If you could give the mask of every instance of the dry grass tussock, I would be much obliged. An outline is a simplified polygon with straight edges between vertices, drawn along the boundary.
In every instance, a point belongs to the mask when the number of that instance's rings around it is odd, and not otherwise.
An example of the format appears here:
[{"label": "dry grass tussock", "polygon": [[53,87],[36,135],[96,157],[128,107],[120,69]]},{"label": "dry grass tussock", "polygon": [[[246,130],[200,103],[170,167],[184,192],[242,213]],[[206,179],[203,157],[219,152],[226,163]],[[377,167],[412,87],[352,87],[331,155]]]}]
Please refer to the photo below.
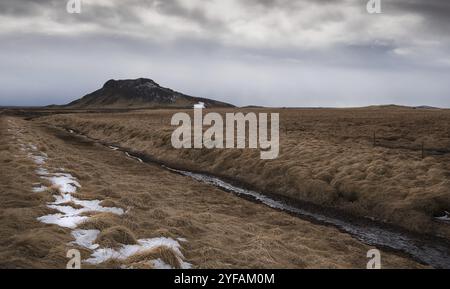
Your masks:
[{"label": "dry grass tussock", "polygon": [[113,226],[102,231],[95,242],[103,247],[112,248],[119,248],[122,244],[126,245],[130,245],[137,244],[137,241],[134,235],[128,228],[121,226]]},{"label": "dry grass tussock", "polygon": [[[410,230],[450,237],[449,225],[434,221],[434,217],[450,210],[450,110],[428,110],[389,107],[385,108],[350,109],[284,109],[267,111],[280,113],[280,157],[274,160],[260,160],[258,151],[245,149],[241,150],[173,149],[169,139],[174,128],[170,126],[170,119],[175,110],[147,110],[125,113],[56,115],[39,120],[46,123],[73,128],[91,137],[113,143],[145,153],[161,161],[189,169],[205,171],[250,184],[262,191],[273,193],[296,200],[311,202],[318,205],[341,209],[352,214],[371,217],[402,226]],[[224,113],[230,110],[220,110]]]},{"label": "dry grass tussock", "polygon": [[177,256],[172,249],[165,246],[159,246],[159,247],[136,254],[126,259],[125,262],[128,266],[130,266],[134,268],[144,266],[152,266],[148,262],[148,260],[154,260],[161,259],[164,263],[169,265],[173,268],[180,269],[181,267],[179,260]]}]

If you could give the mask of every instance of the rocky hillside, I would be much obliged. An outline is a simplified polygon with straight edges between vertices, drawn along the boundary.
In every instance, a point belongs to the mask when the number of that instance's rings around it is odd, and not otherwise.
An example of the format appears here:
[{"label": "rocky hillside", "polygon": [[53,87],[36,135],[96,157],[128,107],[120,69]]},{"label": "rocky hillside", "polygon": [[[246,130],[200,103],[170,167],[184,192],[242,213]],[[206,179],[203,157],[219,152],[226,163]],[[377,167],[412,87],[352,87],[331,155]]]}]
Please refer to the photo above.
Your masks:
[{"label": "rocky hillside", "polygon": [[64,106],[66,108],[96,109],[107,108],[153,108],[164,107],[191,108],[195,103],[203,102],[206,107],[233,107],[233,105],[226,103],[204,98],[195,97],[183,94],[168,88],[163,87],[150,79],[141,78],[132,80],[110,80],[106,82],[102,88],[87,95]]}]

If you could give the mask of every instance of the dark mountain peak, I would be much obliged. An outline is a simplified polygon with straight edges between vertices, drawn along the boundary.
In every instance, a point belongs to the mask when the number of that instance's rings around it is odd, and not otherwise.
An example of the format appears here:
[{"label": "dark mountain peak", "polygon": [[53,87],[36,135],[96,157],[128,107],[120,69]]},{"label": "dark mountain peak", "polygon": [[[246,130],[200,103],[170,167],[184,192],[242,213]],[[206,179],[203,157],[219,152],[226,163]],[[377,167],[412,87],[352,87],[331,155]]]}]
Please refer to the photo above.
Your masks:
[{"label": "dark mountain peak", "polygon": [[163,87],[151,79],[145,78],[117,80],[112,79],[107,81],[102,88],[87,95],[82,98],[70,103],[65,107],[80,108],[133,108],[156,107],[173,107],[188,108],[199,102],[203,102],[208,107],[233,107],[232,105],[214,100],[186,95],[168,88]]},{"label": "dark mountain peak", "polygon": [[143,78],[139,78],[137,79],[115,80],[113,79],[109,80],[104,84],[103,88],[110,89],[122,89],[127,88],[125,89],[142,88],[155,88],[160,87],[158,83],[157,83],[151,79]]}]

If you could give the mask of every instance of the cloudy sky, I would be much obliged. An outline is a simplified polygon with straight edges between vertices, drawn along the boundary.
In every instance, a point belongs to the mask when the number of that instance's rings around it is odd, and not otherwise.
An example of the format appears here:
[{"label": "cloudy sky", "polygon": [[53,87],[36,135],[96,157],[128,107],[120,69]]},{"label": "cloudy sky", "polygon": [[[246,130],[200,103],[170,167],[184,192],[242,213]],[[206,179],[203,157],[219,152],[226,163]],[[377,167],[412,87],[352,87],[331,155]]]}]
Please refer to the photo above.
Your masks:
[{"label": "cloudy sky", "polygon": [[427,105],[450,107],[450,0],[381,0],[383,14],[369,14],[366,9],[367,0],[81,0],[82,14],[69,14],[66,10],[67,0],[0,0],[0,105],[41,105],[66,103],[98,88],[109,79],[148,77],[163,85],[188,94],[231,102],[237,105],[300,106],[357,106],[392,103],[410,105]]}]

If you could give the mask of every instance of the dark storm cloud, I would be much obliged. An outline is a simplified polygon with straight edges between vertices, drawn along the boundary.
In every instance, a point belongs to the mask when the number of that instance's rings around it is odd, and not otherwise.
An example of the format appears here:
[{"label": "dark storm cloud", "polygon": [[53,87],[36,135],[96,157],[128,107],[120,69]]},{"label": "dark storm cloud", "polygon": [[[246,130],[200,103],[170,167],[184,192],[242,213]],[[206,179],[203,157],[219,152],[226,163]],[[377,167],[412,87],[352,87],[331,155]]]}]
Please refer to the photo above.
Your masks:
[{"label": "dark storm cloud", "polygon": [[419,0],[404,0],[400,1],[390,1],[385,4],[387,11],[400,15],[409,13],[423,17],[423,25],[419,28],[427,33],[434,34],[439,37],[449,39],[450,19],[450,1],[444,0],[429,0],[425,1]]},{"label": "dark storm cloud", "polygon": [[66,0],[2,0],[0,4],[0,104],[35,104],[64,103],[96,88],[109,78],[151,77],[162,84],[196,95],[217,98],[238,104],[291,105],[320,105],[324,106],[384,103],[424,104],[450,106],[450,89],[444,85],[450,74],[450,39],[448,29],[450,22],[450,2],[443,0],[382,0],[383,15],[369,15],[365,9],[367,0],[148,0],[83,0],[82,14],[67,14],[65,8]]},{"label": "dark storm cloud", "polygon": [[[204,9],[198,7],[196,8],[188,9],[178,0],[150,0],[146,1],[138,0],[128,0],[124,1],[111,1],[111,6],[97,6],[93,5],[84,10],[77,18],[87,21],[95,21],[110,17],[120,16],[122,21],[134,21],[136,18],[130,10],[131,7],[136,7],[149,8],[153,7],[162,13],[192,20],[204,24],[218,23],[221,22],[207,17]],[[438,25],[437,29],[450,22],[450,2],[445,0],[429,0],[425,1],[419,0],[381,0],[386,13],[394,12],[399,14],[408,12],[424,16],[426,20]],[[337,0],[305,0],[301,1],[291,0],[248,0],[239,2],[241,6],[253,9],[271,10],[275,9],[282,10],[294,10],[298,8],[314,5],[331,6],[338,6],[342,7],[356,5],[354,4],[360,2],[361,9],[365,7],[366,0],[353,1]],[[60,10],[66,6],[66,1],[62,0],[2,0],[0,3],[0,15],[23,16],[29,16],[42,14],[43,9],[50,10],[48,9]],[[68,17],[61,17],[61,20],[66,19],[71,19]],[[96,3],[93,1],[88,3],[91,4]],[[320,19],[321,22],[328,19]],[[332,10],[329,15],[333,15]],[[222,12],[226,14],[227,10]]]},{"label": "dark storm cloud", "polygon": [[224,29],[226,23],[209,18],[208,18],[203,10],[198,8],[190,9],[186,9],[186,7],[182,6],[179,1],[175,0],[167,0],[165,1],[161,1],[157,3],[156,9],[160,12],[164,14],[171,15],[179,17],[196,22],[200,24],[205,26],[214,27],[217,29]]},{"label": "dark storm cloud", "polygon": [[396,1],[389,4],[398,9],[398,12],[411,12],[424,15],[428,20],[432,21],[436,21],[436,23],[445,24],[449,25],[450,21],[450,2],[445,0],[429,0],[425,1],[419,0],[405,0],[401,1]]},{"label": "dark storm cloud", "polygon": [[40,1],[32,0],[5,0],[0,2],[0,15],[10,15],[19,17],[24,16],[34,15],[39,13],[39,8],[45,8],[54,7],[59,1],[53,0],[44,0]]}]

